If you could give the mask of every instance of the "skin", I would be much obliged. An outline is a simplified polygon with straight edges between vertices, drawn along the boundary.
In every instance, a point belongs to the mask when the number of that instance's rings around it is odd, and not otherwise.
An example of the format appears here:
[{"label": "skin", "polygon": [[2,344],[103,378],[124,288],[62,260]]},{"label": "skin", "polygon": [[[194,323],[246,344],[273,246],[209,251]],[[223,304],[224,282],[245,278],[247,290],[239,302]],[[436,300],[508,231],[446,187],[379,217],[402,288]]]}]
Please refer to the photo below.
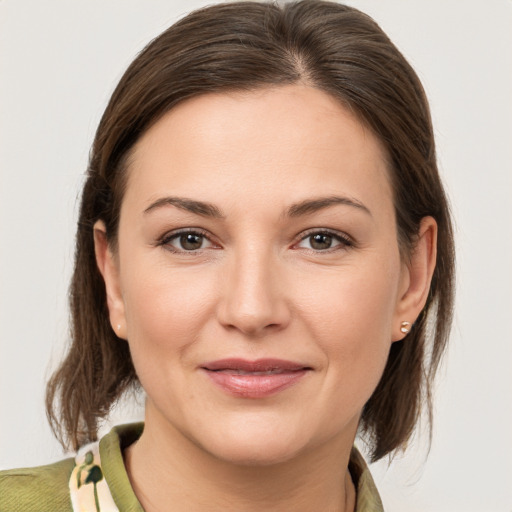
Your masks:
[{"label": "skin", "polygon": [[[400,258],[391,189],[385,155],[377,138],[334,98],[303,84],[240,93],[206,95],[181,103],[150,128],[137,143],[130,161],[128,185],[121,209],[117,252],[109,249],[102,221],[95,225],[97,260],[106,284],[111,323],[119,336],[127,340],[140,381],[147,394],[145,430],[140,440],[126,451],[126,466],[135,491],[146,511],[163,510],[172,502],[174,510],[301,510],[353,511],[356,497],[347,467],[361,412],[382,375],[391,344],[405,335],[399,331],[402,320],[414,322],[425,303],[435,262],[436,224],[432,218],[423,218],[415,250],[405,264]],[[200,370],[201,363],[230,357],[252,360],[271,357],[299,362],[311,368],[296,384],[269,397],[254,399],[231,396],[218,387]],[[223,216],[206,216],[160,200],[169,197],[212,203]],[[335,195],[346,200],[330,204],[289,215],[291,206]],[[196,250],[186,251],[175,231],[193,228],[202,232]],[[312,233],[320,234],[323,245],[314,244]]]}]

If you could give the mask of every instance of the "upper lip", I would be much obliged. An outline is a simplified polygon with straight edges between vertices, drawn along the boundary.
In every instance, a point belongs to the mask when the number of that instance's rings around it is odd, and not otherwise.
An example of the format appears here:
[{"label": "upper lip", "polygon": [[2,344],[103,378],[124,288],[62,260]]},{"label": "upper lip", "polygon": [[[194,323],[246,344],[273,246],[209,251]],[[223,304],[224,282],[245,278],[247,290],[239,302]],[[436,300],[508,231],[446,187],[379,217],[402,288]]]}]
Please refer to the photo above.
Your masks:
[{"label": "upper lip", "polygon": [[301,363],[286,360],[271,358],[264,358],[251,361],[239,358],[228,358],[219,360],[211,361],[200,366],[203,368],[210,371],[233,370],[237,370],[247,372],[262,372],[275,370],[284,371],[296,371],[308,369],[312,368]]}]

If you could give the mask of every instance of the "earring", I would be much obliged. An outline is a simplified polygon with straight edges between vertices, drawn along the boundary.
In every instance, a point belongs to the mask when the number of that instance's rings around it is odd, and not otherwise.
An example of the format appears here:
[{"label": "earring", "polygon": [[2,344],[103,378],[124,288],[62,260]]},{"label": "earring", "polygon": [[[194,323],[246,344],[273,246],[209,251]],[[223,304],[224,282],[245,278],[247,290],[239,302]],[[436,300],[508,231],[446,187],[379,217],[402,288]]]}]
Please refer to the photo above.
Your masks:
[{"label": "earring", "polygon": [[401,324],[400,331],[405,334],[408,334],[410,331],[411,323],[406,321],[403,321]]}]

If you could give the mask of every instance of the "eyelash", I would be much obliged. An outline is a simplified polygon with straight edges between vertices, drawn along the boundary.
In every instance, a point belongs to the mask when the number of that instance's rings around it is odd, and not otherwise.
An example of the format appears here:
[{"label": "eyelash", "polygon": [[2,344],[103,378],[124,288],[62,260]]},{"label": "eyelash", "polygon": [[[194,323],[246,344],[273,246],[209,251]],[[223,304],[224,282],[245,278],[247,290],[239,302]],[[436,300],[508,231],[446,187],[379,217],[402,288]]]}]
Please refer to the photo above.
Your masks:
[{"label": "eyelash", "polygon": [[303,241],[315,235],[326,235],[331,237],[335,240],[341,243],[337,246],[328,248],[323,250],[305,249],[316,254],[321,253],[330,253],[335,252],[341,250],[345,250],[356,245],[354,242],[349,236],[344,233],[328,229],[323,229],[313,228],[305,232],[301,233],[298,242],[294,243],[294,247]]},{"label": "eyelash", "polygon": [[[339,245],[322,250],[303,248],[306,250],[316,254],[321,253],[331,253],[337,251],[346,249],[355,246],[354,241],[347,235],[334,230],[326,229],[313,228],[302,233],[297,237],[298,241],[293,244],[292,248],[296,248],[300,243],[315,235],[326,235],[331,237],[339,243]],[[203,249],[194,250],[178,249],[172,246],[171,242],[184,235],[193,235],[202,237],[212,244],[214,244],[211,239],[207,231],[197,228],[185,228],[180,230],[167,233],[155,245],[163,247],[173,253],[178,254],[188,254],[192,255],[200,253]]]},{"label": "eyelash", "polygon": [[195,254],[199,253],[202,249],[196,250],[192,250],[178,249],[172,246],[171,243],[174,240],[184,235],[194,235],[202,237],[208,241],[213,244],[211,240],[208,232],[199,228],[185,228],[180,230],[167,233],[157,242],[156,246],[161,246],[173,253],[180,254]]}]

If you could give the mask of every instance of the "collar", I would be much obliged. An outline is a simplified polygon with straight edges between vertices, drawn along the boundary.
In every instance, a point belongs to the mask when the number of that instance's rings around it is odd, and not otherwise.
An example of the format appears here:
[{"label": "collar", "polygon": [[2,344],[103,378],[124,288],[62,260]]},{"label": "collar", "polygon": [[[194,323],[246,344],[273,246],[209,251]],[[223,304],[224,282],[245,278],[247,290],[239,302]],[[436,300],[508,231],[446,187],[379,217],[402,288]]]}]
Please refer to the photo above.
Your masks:
[{"label": "collar", "polygon": [[[140,438],[144,427],[144,423],[134,423],[114,427],[111,431],[98,442],[87,445],[81,448],[75,459],[75,466],[72,472],[69,483],[73,512],[85,511],[120,512],[144,512],[132,489],[124,464],[123,455],[123,450]],[[356,507],[355,512],[384,512],[383,506],[370,472],[364,459],[356,447],[352,447],[349,465],[349,470],[356,489]]]}]

